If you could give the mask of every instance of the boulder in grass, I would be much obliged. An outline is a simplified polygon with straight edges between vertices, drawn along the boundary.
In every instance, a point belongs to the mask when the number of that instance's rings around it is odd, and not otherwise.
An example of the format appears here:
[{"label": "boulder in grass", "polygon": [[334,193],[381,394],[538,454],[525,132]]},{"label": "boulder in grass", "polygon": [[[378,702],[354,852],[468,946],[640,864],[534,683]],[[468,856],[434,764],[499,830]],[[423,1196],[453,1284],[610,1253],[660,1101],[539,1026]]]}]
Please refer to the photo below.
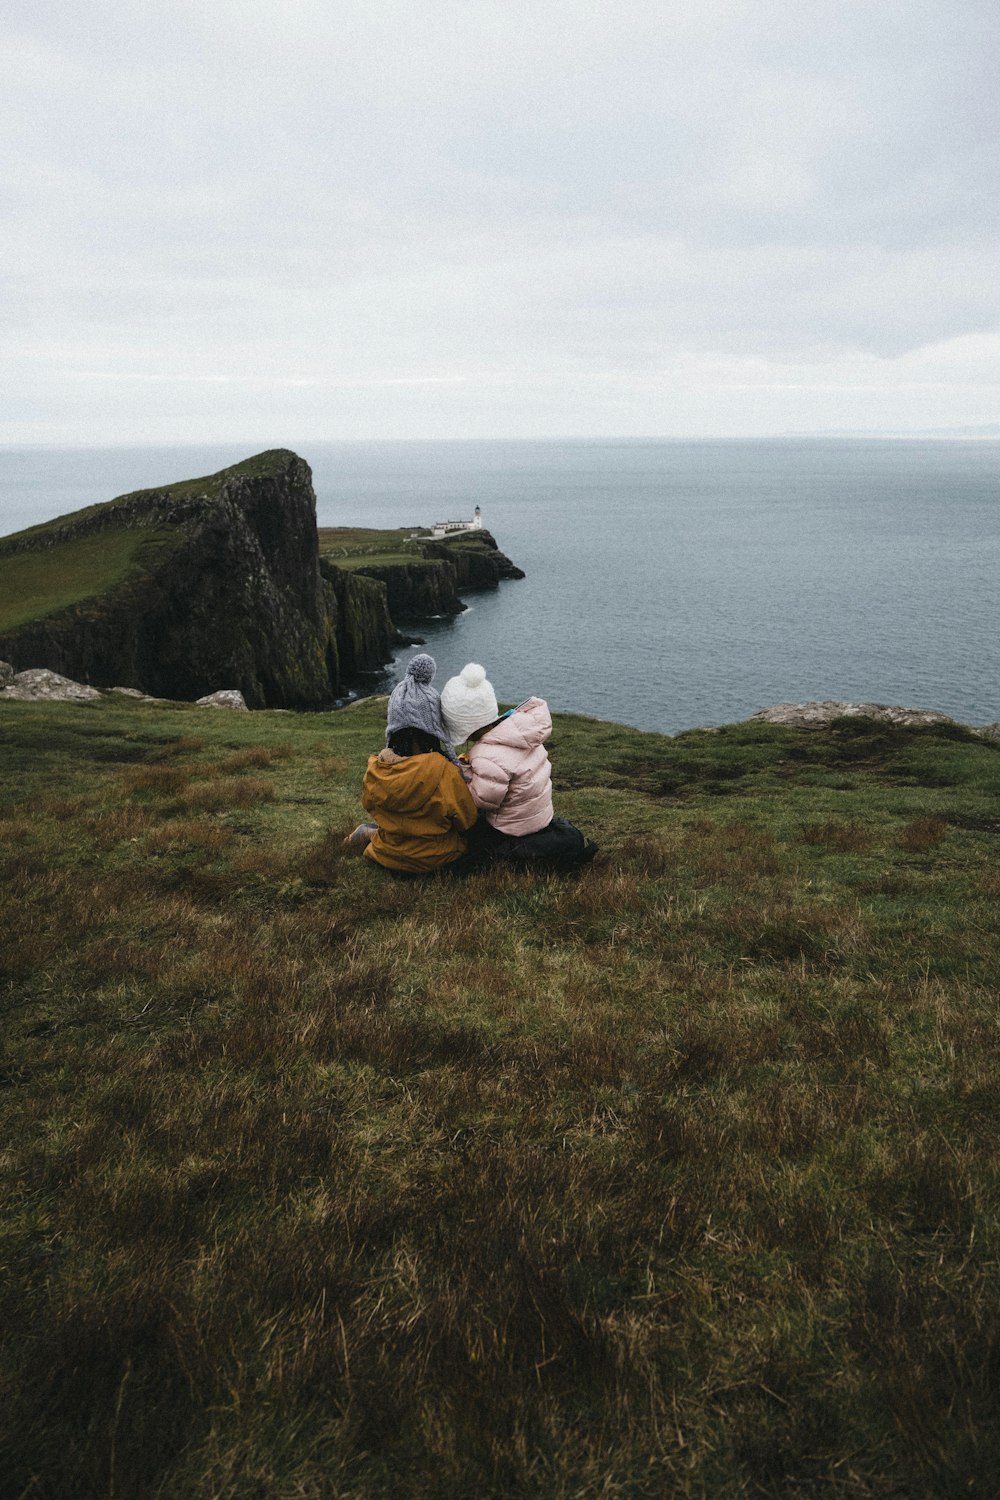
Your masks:
[{"label": "boulder in grass", "polygon": [[44,668],[33,668],[14,675],[12,683],[0,691],[0,697],[22,701],[90,701],[100,699],[102,695],[98,689],[77,682]]},{"label": "boulder in grass", "polygon": [[9,663],[5,661],[0,661],[0,690],[4,689],[12,684],[14,680],[15,674],[13,666]]},{"label": "boulder in grass", "polygon": [[234,690],[220,690],[196,700],[196,706],[230,709],[247,711],[247,705],[241,691],[233,689]]},{"label": "boulder in grass", "polygon": [[156,703],[166,701],[134,688],[119,686],[115,686],[106,691],[120,697],[130,698],[137,702],[147,703]]}]

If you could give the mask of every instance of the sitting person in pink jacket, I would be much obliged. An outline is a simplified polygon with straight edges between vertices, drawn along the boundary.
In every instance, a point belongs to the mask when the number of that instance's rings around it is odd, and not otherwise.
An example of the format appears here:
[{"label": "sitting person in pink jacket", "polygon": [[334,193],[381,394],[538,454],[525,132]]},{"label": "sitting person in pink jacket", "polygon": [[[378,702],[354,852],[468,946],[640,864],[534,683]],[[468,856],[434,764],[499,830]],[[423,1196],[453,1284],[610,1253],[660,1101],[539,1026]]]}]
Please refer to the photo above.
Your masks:
[{"label": "sitting person in pink jacket", "polygon": [[479,814],[478,837],[470,841],[470,847],[477,846],[486,860],[503,859],[518,863],[541,862],[554,868],[568,868],[587,862],[598,850],[572,824],[553,816],[551,765],[544,743],[552,733],[552,720],[545,700],[532,696],[515,709],[500,713],[493,689],[482,666],[472,662],[446,683],[440,697],[443,725],[453,746],[468,740],[466,780]]}]

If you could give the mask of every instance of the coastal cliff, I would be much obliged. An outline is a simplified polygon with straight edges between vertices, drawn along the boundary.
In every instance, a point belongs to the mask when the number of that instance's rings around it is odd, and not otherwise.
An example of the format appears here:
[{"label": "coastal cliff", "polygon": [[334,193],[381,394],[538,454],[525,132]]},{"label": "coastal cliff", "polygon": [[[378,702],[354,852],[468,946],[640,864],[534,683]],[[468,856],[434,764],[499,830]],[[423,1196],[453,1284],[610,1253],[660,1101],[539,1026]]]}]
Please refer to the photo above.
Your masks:
[{"label": "coastal cliff", "polygon": [[419,533],[392,533],[396,553],[374,550],[369,540],[352,553],[343,545],[322,556],[320,538],[382,535],[369,532],[318,532],[311,472],[304,460],[288,450],[270,450],[211,476],[129,494],[0,540],[0,657],[23,667],[42,667],[93,686],[133,688],[162,698],[193,699],[223,688],[238,689],[251,707],[315,707],[331,703],[365,674],[387,663],[401,639],[395,622],[461,611],[460,589],[495,588],[502,578],[522,576],[487,532],[436,542]]},{"label": "coastal cliff", "polygon": [[319,565],[314,494],[309,466],[293,452],[275,449],[205,478],[127,495],[0,541],[0,571],[12,585],[0,622],[0,654],[21,665],[42,666],[99,686],[124,685],[164,697],[194,698],[222,687],[239,688],[250,706],[299,707],[331,700],[342,685],[337,626],[343,621],[345,640],[350,640],[351,601],[335,599]]},{"label": "coastal cliff", "polygon": [[499,548],[493,535],[483,528],[439,540],[420,532],[391,532],[357,528],[325,528],[320,531],[320,548],[326,574],[338,578],[362,576],[379,581],[384,586],[389,613],[395,623],[413,622],[432,617],[455,615],[467,608],[459,595],[466,592],[498,588],[500,581],[524,578],[524,573]]}]

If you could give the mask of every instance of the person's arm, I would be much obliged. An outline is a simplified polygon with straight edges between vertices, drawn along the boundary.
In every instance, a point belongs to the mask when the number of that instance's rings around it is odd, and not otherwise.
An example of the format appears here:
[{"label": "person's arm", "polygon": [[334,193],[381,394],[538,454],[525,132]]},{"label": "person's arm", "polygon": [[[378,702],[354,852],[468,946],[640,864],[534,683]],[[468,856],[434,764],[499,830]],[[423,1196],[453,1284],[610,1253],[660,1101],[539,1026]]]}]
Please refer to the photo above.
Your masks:
[{"label": "person's arm", "polygon": [[473,761],[472,770],[473,774],[468,788],[477,807],[487,812],[495,811],[500,807],[507,794],[511,778],[510,774],[500,765],[485,755],[477,755]]},{"label": "person's arm", "polygon": [[457,767],[449,765],[441,789],[445,799],[446,815],[449,821],[453,823],[463,832],[470,830],[477,820],[477,808]]}]

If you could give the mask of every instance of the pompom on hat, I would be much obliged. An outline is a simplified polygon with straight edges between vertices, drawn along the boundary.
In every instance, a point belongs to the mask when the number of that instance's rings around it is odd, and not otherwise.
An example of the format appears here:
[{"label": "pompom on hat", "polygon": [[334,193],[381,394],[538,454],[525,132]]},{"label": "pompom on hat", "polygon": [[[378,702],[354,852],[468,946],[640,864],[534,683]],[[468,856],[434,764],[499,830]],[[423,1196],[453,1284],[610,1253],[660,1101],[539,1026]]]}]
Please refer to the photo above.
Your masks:
[{"label": "pompom on hat", "polygon": [[[386,736],[387,740],[398,731],[409,728],[419,729],[447,744],[448,737],[442,718],[440,694],[431,685],[436,669],[435,659],[426,653],[418,653],[408,664],[405,675],[392,691],[388,703]],[[453,758],[448,746],[449,758]]]},{"label": "pompom on hat", "polygon": [[448,680],[441,694],[441,706],[445,730],[452,744],[460,744],[476,731],[498,719],[499,711],[496,696],[483,667],[476,663],[468,663],[460,674]]}]

